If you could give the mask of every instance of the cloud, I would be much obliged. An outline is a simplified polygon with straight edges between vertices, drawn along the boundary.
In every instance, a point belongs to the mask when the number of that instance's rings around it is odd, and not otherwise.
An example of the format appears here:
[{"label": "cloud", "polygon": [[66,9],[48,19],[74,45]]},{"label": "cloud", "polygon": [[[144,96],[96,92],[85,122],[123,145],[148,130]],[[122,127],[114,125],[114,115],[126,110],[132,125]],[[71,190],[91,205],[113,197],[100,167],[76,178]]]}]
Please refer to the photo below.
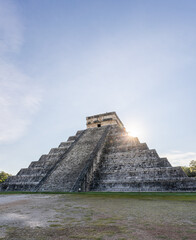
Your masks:
[{"label": "cloud", "polygon": [[32,84],[28,76],[27,76],[11,64],[7,64],[0,62],[0,142],[4,142],[11,141],[18,139],[19,137],[23,135],[28,125],[30,124],[32,115],[38,110],[41,102],[41,92],[37,87]]},{"label": "cloud", "polygon": [[186,152],[178,151],[174,150],[176,151],[171,151],[167,153],[162,154],[162,156],[166,156],[171,164],[173,165],[171,166],[189,166],[189,164],[191,160],[195,160],[196,158],[196,152]]},{"label": "cloud", "polygon": [[17,10],[13,2],[9,1],[0,1],[0,143],[14,141],[21,137],[25,132],[28,126],[31,122],[32,116],[38,111],[41,101],[41,97],[42,93],[39,87],[34,84],[30,76],[24,74],[22,70],[15,66],[10,60],[8,62],[6,54],[19,54],[23,41],[23,26],[17,13]]},{"label": "cloud", "polygon": [[0,52],[1,54],[7,52],[19,51],[21,46],[23,42],[23,29],[24,29],[20,19],[17,13],[17,9],[13,2],[9,1],[4,1],[0,0]]}]

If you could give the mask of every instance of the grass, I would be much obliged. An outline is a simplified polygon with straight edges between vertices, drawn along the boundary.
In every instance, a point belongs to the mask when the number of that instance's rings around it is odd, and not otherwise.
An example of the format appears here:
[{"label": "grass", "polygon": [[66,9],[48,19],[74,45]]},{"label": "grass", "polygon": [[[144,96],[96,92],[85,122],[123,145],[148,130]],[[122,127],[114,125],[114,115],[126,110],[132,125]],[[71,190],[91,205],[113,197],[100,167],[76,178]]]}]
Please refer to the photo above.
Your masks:
[{"label": "grass", "polygon": [[65,194],[69,195],[84,196],[82,197],[93,198],[98,198],[98,199],[103,197],[106,198],[113,198],[111,199],[120,198],[126,198],[142,200],[160,200],[179,201],[196,201],[196,192],[123,192],[125,193],[119,192],[83,192],[79,193],[61,192],[23,192],[19,191],[17,192],[0,192],[1,195],[23,194],[51,194],[49,195],[58,194],[65,195]]},{"label": "grass", "polygon": [[48,226],[53,227],[61,227],[63,225],[59,224],[51,224]]},{"label": "grass", "polygon": [[[39,240],[48,239],[46,240],[61,239],[78,239],[95,240],[99,240],[103,239],[104,236],[114,236],[118,233],[120,233],[120,231],[118,227],[114,227],[110,226],[111,227],[103,226],[105,227],[100,227],[92,226],[94,227],[77,226],[73,227],[61,226],[49,226],[55,228],[41,228],[37,229],[25,228],[19,228],[17,227],[8,229],[7,234],[8,234],[6,238],[2,238],[5,240],[9,239],[10,240],[35,240],[33,239]],[[93,232],[91,231],[94,230]]]},{"label": "grass", "polygon": [[[25,204],[18,202],[16,206],[11,204],[6,209],[2,208],[1,214],[7,215],[7,214],[20,209],[21,211],[20,215],[24,216],[24,223],[26,223],[26,219],[31,219],[31,221],[46,221],[46,223],[35,228],[22,225],[8,224],[16,228],[7,228],[7,237],[3,239],[16,240],[30,240],[77,239],[95,240],[118,239],[118,240],[133,239],[137,240],[141,239],[145,239],[145,236],[152,236],[152,239],[185,240],[194,239],[195,231],[196,216],[193,210],[195,206],[196,198],[196,193],[178,192],[173,193],[169,192],[141,192],[137,193],[133,192],[128,193],[94,192],[88,192],[86,193],[27,193],[30,194],[52,194],[47,198],[34,195],[28,197]],[[22,192],[9,192],[5,194],[18,194]],[[32,218],[28,215],[31,208]],[[40,217],[45,215],[45,219]],[[21,193],[26,195],[26,192]],[[33,209],[34,205],[37,208]]]}]

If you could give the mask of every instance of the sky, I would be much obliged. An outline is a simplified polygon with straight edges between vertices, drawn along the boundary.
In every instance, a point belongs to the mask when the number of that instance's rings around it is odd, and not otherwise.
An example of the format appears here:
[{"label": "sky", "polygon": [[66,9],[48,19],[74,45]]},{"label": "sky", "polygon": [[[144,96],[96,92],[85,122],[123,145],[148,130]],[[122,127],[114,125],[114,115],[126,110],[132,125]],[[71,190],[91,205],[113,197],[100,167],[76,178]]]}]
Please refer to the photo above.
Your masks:
[{"label": "sky", "polygon": [[196,159],[196,64],[196,0],[190,0],[97,0],[24,0],[0,0],[0,171],[5,171],[11,174],[15,174],[22,168],[27,168],[32,161],[37,161],[42,154],[47,154],[51,148],[56,147],[79,130],[86,129],[86,116],[115,111],[124,124],[128,132],[133,136],[137,136],[141,142],[146,142],[150,149],[156,149],[160,157],[167,157],[173,166],[188,166],[190,161]]}]

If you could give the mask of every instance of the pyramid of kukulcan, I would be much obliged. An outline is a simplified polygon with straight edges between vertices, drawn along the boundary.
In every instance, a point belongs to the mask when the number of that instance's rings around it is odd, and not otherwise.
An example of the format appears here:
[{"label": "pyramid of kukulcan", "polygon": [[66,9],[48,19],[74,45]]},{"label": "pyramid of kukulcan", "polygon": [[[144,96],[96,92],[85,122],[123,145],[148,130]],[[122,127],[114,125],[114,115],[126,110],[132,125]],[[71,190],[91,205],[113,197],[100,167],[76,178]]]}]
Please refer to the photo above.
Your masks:
[{"label": "pyramid of kukulcan", "polygon": [[87,122],[87,129],[79,131],[73,136],[69,137],[67,141],[62,143],[56,148],[52,148],[48,154],[41,156],[39,160],[31,163],[28,168],[21,169],[16,176],[12,176],[0,185],[0,191],[22,191],[45,192],[67,192],[90,191],[132,192],[143,191],[196,191],[196,179],[187,177],[181,167],[172,167],[167,158],[160,158],[155,149],[149,149],[146,143],[140,143],[138,138],[128,136],[123,124],[115,112],[108,113],[91,116],[86,118]]}]

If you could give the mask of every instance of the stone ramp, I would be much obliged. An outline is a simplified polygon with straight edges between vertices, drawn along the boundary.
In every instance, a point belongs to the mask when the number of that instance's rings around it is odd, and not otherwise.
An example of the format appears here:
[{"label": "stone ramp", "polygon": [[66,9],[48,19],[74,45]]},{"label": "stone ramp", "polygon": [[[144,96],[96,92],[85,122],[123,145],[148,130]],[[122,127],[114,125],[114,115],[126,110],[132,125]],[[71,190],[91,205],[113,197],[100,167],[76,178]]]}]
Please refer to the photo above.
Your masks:
[{"label": "stone ramp", "polygon": [[66,154],[62,161],[55,165],[55,167],[51,173],[47,177],[40,185],[36,190],[39,191],[60,191],[67,192],[71,191],[80,173],[84,168],[86,163],[94,149],[104,133],[106,127],[99,128],[92,128],[85,130],[83,134],[78,141],[77,144],[73,145],[72,149]]}]

